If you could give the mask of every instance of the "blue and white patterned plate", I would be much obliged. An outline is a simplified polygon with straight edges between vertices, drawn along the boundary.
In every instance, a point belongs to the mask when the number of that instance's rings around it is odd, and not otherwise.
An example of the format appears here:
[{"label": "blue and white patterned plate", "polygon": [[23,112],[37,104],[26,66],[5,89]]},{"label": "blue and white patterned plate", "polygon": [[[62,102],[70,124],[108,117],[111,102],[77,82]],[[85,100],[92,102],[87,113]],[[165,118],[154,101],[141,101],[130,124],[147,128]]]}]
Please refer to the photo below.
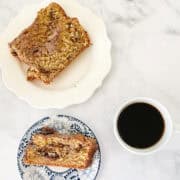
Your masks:
[{"label": "blue and white patterned plate", "polygon": [[100,149],[97,150],[94,156],[93,161],[91,166],[84,170],[65,168],[54,167],[46,166],[32,166],[26,165],[23,163],[23,159],[26,147],[30,140],[33,134],[37,133],[42,127],[47,126],[54,128],[61,133],[76,133],[78,132],[83,134],[86,136],[96,138],[94,134],[90,128],[85,124],[81,121],[73,117],[62,115],[56,115],[58,116],[50,117],[46,117],[42,119],[30,127],[25,134],[22,139],[19,146],[17,155],[18,167],[20,174],[23,180],[92,180],[96,179],[100,166],[101,158]]}]

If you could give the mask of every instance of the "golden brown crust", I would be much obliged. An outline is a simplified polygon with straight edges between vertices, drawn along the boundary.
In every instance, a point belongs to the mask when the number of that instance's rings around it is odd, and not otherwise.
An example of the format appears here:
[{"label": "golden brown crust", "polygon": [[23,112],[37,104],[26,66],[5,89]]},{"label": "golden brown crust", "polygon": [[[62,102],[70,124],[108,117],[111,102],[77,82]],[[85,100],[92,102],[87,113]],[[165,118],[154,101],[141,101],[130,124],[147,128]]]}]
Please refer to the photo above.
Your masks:
[{"label": "golden brown crust", "polygon": [[59,166],[71,168],[75,168],[84,169],[91,165],[94,154],[97,149],[97,144],[95,139],[87,137],[81,134],[76,134],[68,135],[60,134],[56,131],[52,132],[49,130],[50,133],[40,133],[33,135],[32,139],[28,146],[27,147],[23,160],[25,164],[34,165],[38,165]]},{"label": "golden brown crust", "polygon": [[85,49],[91,45],[89,37],[87,33],[80,24],[77,18],[72,18],[68,17],[63,9],[59,4],[55,3],[51,3],[45,8],[40,10],[33,24],[26,29],[16,38],[9,44],[12,54],[16,57],[22,62],[27,64],[29,67],[27,74],[27,80],[39,79],[45,83],[49,83],[64,69]]}]

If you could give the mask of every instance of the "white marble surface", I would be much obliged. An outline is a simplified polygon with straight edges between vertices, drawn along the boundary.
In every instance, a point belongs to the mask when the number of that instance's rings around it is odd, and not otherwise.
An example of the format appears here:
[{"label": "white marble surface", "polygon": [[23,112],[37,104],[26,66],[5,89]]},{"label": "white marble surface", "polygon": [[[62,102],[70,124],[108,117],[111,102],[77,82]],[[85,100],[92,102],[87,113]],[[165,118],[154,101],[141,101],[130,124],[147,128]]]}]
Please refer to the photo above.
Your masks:
[{"label": "white marble surface", "polygon": [[[0,180],[16,180],[20,179],[16,164],[16,152],[18,143],[24,132],[32,123],[44,116],[55,114],[69,114],[84,120],[95,132],[100,142],[102,153],[102,164],[100,172],[97,179],[102,180],[180,180],[180,134],[174,133],[168,145],[155,154],[148,156],[136,156],[125,151],[117,142],[113,134],[113,118],[120,105],[127,99],[137,96],[147,96],[158,100],[167,107],[174,121],[175,128],[180,127],[179,109],[180,105],[180,85],[179,81],[180,73],[179,69],[180,65],[180,4],[178,0],[83,0],[79,0],[83,5],[87,6],[104,19],[107,26],[109,36],[113,43],[112,52],[112,59],[113,63],[112,70],[102,86],[94,95],[90,100],[82,104],[74,106],[61,110],[56,109],[40,110],[31,107],[23,101],[18,99],[15,95],[8,91],[0,78],[0,112],[1,116],[0,123],[0,139],[1,145],[0,152]],[[8,23],[18,12],[18,10],[29,3],[38,2],[40,0],[31,0],[27,1],[21,0],[0,0],[0,32],[4,29]]]}]

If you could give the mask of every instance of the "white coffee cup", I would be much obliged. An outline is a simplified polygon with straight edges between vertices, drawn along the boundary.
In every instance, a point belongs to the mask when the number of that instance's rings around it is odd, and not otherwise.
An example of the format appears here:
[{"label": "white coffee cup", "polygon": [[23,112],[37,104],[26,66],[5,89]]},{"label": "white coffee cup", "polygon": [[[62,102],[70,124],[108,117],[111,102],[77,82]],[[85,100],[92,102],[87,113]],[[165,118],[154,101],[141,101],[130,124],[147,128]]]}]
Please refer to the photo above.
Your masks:
[{"label": "white coffee cup", "polygon": [[[153,153],[162,148],[169,140],[172,134],[173,130],[173,125],[171,117],[167,109],[160,103],[156,100],[155,100],[148,98],[142,97],[138,97],[124,103],[120,108],[117,113],[115,117],[114,126],[114,133],[118,141],[124,148],[130,152],[141,155],[145,155]],[[136,148],[129,145],[122,139],[118,130],[118,125],[117,127],[118,122],[118,118],[121,113],[124,109],[130,105],[134,104],[135,103],[146,103],[153,106],[154,107],[160,112],[163,118],[164,122],[164,132],[162,136],[158,142],[152,146],[147,148]]]}]

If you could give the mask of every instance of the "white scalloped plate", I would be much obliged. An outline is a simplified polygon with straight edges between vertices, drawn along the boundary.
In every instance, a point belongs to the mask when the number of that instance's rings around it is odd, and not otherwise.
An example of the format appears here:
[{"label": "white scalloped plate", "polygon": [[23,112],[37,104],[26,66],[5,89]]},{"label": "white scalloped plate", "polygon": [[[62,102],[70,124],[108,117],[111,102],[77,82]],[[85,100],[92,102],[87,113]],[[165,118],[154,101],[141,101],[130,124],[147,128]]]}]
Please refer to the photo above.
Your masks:
[{"label": "white scalloped plate", "polygon": [[49,85],[45,85],[38,81],[30,82],[26,80],[26,74],[25,67],[20,64],[10,53],[8,46],[8,43],[12,41],[21,31],[32,23],[37,14],[38,10],[46,6],[52,1],[48,0],[40,4],[34,4],[24,8],[13,20],[8,26],[0,38],[1,41],[0,46],[1,51],[0,56],[0,64],[2,71],[3,80],[7,88],[14,92],[19,97],[25,100],[33,106],[40,108],[62,108],[74,104],[82,103],[92,96],[93,92],[99,87],[101,86],[103,80],[110,70],[111,64],[111,44],[106,32],[105,26],[102,20],[91,12],[88,8],[83,7],[73,0],[54,0],[53,2],[59,3],[65,10],[68,15],[72,17],[78,17],[79,21],[88,32],[92,43],[92,46],[84,51],[67,69],[60,73],[56,79]]}]

